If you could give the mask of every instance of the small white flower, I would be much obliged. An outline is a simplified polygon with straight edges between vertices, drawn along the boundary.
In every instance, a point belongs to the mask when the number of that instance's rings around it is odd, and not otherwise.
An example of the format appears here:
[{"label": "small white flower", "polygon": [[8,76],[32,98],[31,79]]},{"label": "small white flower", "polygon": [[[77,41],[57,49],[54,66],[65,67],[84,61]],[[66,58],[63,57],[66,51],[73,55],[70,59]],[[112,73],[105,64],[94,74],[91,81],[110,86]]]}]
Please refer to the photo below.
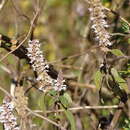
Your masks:
[{"label": "small white flower", "polygon": [[1,108],[0,115],[0,122],[3,123],[5,130],[15,130],[16,127],[17,129],[18,130],[19,130],[19,127],[17,125],[16,119],[17,120],[13,113],[14,107],[13,103],[11,101],[8,97],[4,97],[6,98],[3,100],[3,103],[1,107],[0,108]]},{"label": "small white flower", "polygon": [[104,18],[106,18],[106,16],[104,12],[103,5],[102,7],[101,1],[97,0],[98,1],[92,0],[91,1],[89,0],[88,2],[90,6],[89,10],[90,14],[90,19],[92,24],[91,28],[95,34],[95,38],[93,39],[97,40],[95,41],[99,43],[99,45],[106,46],[110,46],[113,44],[109,41],[110,35],[107,31],[106,28],[109,27],[109,26]]},{"label": "small white flower", "polygon": [[36,80],[38,81],[36,82],[40,82],[40,86],[39,90],[44,91],[42,92],[46,92],[48,89],[48,83],[50,88],[51,86],[52,88],[53,89],[56,91],[60,91],[63,90],[64,88],[62,89],[63,83],[66,81],[62,80],[61,82],[62,84],[61,84],[56,80],[58,79],[54,79],[49,76],[47,72],[49,71],[49,66],[46,61],[43,55],[41,50],[40,49],[40,44],[38,40],[32,40],[34,41],[29,41],[29,48],[27,48],[28,52],[27,55],[30,59],[30,62],[32,65],[33,70],[37,72],[38,76]]}]

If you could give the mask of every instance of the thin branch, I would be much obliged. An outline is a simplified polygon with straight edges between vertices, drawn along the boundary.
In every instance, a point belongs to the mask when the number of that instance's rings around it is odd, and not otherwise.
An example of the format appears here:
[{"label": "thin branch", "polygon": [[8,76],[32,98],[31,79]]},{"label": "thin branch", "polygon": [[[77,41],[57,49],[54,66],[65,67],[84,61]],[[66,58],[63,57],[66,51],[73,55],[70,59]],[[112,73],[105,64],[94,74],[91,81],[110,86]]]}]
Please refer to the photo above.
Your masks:
[{"label": "thin branch", "polygon": [[128,34],[118,33],[112,33],[109,35],[114,36],[126,36]]},{"label": "thin branch", "polygon": [[39,14],[40,10],[37,10],[37,11],[31,23],[30,29],[29,30],[26,36],[20,44],[14,49],[8,53],[3,57],[0,59],[0,62],[4,60],[7,56],[15,51],[27,40],[31,33],[34,25],[35,21],[37,18]]},{"label": "thin branch", "polygon": [[[77,107],[69,108],[66,110],[73,111],[79,110],[92,109],[119,109],[119,111],[122,107],[118,105],[114,105],[110,106],[81,106]],[[47,111],[46,110],[47,115],[49,113],[64,112],[64,109],[57,109],[59,110]],[[43,113],[43,111],[37,110],[33,111],[34,112],[39,113]]]},{"label": "thin branch", "polygon": [[9,69],[5,66],[4,65],[0,65],[0,68],[4,71],[9,74],[11,74],[11,70]]},{"label": "thin branch", "polygon": [[84,88],[96,89],[96,86],[91,84],[81,83],[76,82],[72,81],[69,81],[68,85],[69,84],[71,86],[76,86]]},{"label": "thin branch", "polygon": [[130,24],[126,19],[121,16],[116,12],[108,8],[104,7],[104,9],[114,14],[119,16],[119,18],[130,26]]},{"label": "thin branch", "polygon": [[8,0],[2,0],[2,1],[0,5],[0,11],[1,11],[7,1]]},{"label": "thin branch", "polygon": [[6,90],[2,87],[0,85],[0,90],[10,97],[12,98],[11,94]]},{"label": "thin branch", "polygon": [[45,120],[50,123],[56,126],[62,130],[67,130],[59,124],[58,124],[55,122],[49,119],[48,118],[41,115],[33,111],[27,107],[26,109],[29,110],[27,111],[34,115]]},{"label": "thin branch", "polygon": [[[114,128],[115,128],[118,121],[121,115],[123,109],[118,109],[115,113],[113,118],[108,129],[109,130],[114,130]],[[119,107],[123,108],[125,105],[123,102],[120,102]]]},{"label": "thin branch", "polygon": [[18,15],[23,17],[26,18],[30,23],[30,18],[26,15],[24,14],[26,13],[21,13],[18,7],[15,5],[17,3],[13,0],[11,0],[12,4],[14,9]]},{"label": "thin branch", "polygon": [[87,50],[86,50],[82,52],[77,53],[69,56],[64,57],[60,59],[49,62],[47,63],[52,64],[60,62],[71,59],[81,56],[88,54],[88,53],[93,51],[94,50],[99,48],[100,50],[100,47],[96,45],[92,47]]},{"label": "thin branch", "polygon": [[[0,34],[0,47],[4,48],[5,49],[10,52],[11,50],[11,48],[13,44],[13,40],[7,36],[6,36],[2,34]],[[12,52],[12,54],[13,54],[19,58],[20,59],[26,59],[29,63],[30,60],[26,54],[27,54],[27,50],[22,44],[18,49]],[[17,39],[17,44],[20,44],[18,40]],[[7,43],[10,45],[5,44]]]},{"label": "thin branch", "polygon": [[[2,34],[0,34],[0,47],[4,48],[5,49],[10,52],[11,52],[11,48],[13,45],[13,40],[7,36],[6,36]],[[13,54],[19,58],[20,59],[26,59],[29,64],[31,65],[30,62],[30,60],[28,56],[27,55],[27,51],[26,46],[25,48],[22,44],[18,49],[15,50],[11,53]],[[50,64],[49,66],[48,73],[49,75],[55,79],[57,78],[58,72],[52,67],[54,66]],[[20,44],[18,40],[17,39],[17,44]],[[9,44],[6,44],[7,43]]]},{"label": "thin branch", "polygon": [[60,63],[54,65],[62,68],[71,69],[80,70],[81,72],[82,68],[81,67],[70,65],[64,64],[66,65],[62,64],[58,64]]}]

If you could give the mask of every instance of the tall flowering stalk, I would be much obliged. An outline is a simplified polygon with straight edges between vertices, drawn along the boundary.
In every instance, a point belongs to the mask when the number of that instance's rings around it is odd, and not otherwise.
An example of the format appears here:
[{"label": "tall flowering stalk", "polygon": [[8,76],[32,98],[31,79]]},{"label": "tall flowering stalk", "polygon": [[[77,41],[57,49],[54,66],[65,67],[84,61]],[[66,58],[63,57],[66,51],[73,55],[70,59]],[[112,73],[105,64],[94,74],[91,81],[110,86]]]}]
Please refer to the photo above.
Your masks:
[{"label": "tall flowering stalk", "polygon": [[3,123],[4,127],[5,130],[20,130],[20,128],[18,126],[16,120],[17,122],[17,120],[13,112],[14,111],[14,107],[13,103],[12,103],[10,98],[9,97],[5,97],[3,101],[3,103],[0,107],[0,122]]},{"label": "tall flowering stalk", "polygon": [[94,32],[96,37],[95,38],[95,39],[101,47],[102,46],[111,46],[112,44],[109,39],[110,39],[110,35],[107,31],[106,29],[108,26],[107,22],[105,21],[106,15],[104,13],[104,9],[100,0],[88,0],[89,5],[90,19],[92,24],[91,28]]},{"label": "tall flowering stalk", "polygon": [[48,72],[49,66],[46,61],[43,55],[41,50],[40,49],[40,44],[38,40],[32,40],[34,41],[29,41],[28,43],[29,47],[27,48],[28,52],[27,55],[30,59],[30,62],[32,65],[33,70],[36,71],[38,76],[37,79],[36,79],[39,85],[39,90],[43,90],[41,91],[45,92],[51,89],[52,89],[56,91],[61,91],[66,89],[66,85],[64,85],[64,81],[63,78],[61,82],[58,82],[60,81],[58,80],[62,78],[59,78],[60,73],[57,78],[58,79],[54,79],[49,76],[47,72]]}]

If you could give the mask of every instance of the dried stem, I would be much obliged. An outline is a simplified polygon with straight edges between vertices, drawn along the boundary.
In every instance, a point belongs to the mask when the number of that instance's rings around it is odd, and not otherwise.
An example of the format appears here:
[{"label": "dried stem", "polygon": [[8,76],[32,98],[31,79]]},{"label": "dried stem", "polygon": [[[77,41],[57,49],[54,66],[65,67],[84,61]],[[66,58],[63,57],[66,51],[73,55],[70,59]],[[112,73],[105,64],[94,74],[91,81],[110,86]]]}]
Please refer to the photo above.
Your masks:
[{"label": "dried stem", "polygon": [[62,130],[65,130],[65,128],[64,128],[59,124],[58,124],[55,122],[49,119],[48,118],[41,115],[33,111],[27,107],[26,109],[29,110],[27,111],[34,115],[41,118],[50,123],[56,126]]},{"label": "dried stem", "polygon": [[17,47],[8,53],[0,59],[0,62],[4,60],[7,56],[15,51],[27,40],[31,33],[36,19],[38,18],[40,11],[41,10],[37,10],[37,11],[31,23],[30,29],[29,30],[26,36]]},{"label": "dried stem", "polygon": [[[95,110],[104,109],[120,109],[118,110],[122,109],[122,107],[118,105],[114,105],[110,106],[83,106],[82,108],[82,106],[70,108],[66,109],[70,111],[75,111],[89,109],[97,109]],[[64,109],[57,109],[59,110],[47,111],[46,110],[47,115],[49,113],[64,112]],[[39,113],[43,113],[43,111],[38,110],[34,110],[34,112]]]},{"label": "dried stem", "polygon": [[119,16],[119,18],[130,26],[130,24],[127,20],[117,13],[117,12],[105,7],[103,7],[104,9],[118,16]]},{"label": "dried stem", "polygon": [[2,0],[2,1],[0,5],[0,11],[1,11],[7,1],[8,0]]},{"label": "dried stem", "polygon": [[[118,109],[115,113],[113,118],[108,129],[109,130],[114,130],[114,128],[115,128],[118,121],[121,115],[123,109]],[[123,108],[125,105],[124,103],[120,102],[119,107]]]}]

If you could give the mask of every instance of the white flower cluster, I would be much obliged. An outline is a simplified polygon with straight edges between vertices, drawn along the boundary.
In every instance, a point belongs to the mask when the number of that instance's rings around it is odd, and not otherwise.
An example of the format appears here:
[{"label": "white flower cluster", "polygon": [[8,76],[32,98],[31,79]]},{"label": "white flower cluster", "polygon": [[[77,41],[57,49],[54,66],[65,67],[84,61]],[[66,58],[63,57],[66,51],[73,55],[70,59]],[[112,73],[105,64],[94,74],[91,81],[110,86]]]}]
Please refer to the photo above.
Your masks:
[{"label": "white flower cluster", "polygon": [[58,75],[57,80],[54,80],[54,78],[52,84],[51,82],[52,86],[54,86],[55,91],[60,91],[64,90],[65,91],[67,87],[64,83],[65,83],[65,80],[63,78],[62,71],[60,71]]},{"label": "white flower cluster", "polygon": [[10,98],[9,97],[5,97],[3,101],[3,103],[0,107],[0,122],[3,123],[4,127],[5,130],[20,130],[20,128],[18,126],[16,120],[17,122],[16,118],[13,113],[14,107],[14,105],[12,103]]},{"label": "white flower cluster", "polygon": [[49,67],[46,62],[43,56],[42,51],[40,51],[40,44],[38,40],[32,40],[34,41],[29,41],[29,48],[27,48],[28,52],[27,55],[30,59],[31,61],[30,62],[32,65],[33,70],[37,72],[39,74],[42,72],[47,71],[47,70]]},{"label": "white flower cluster", "polygon": [[30,59],[30,62],[32,65],[33,70],[37,72],[38,76],[37,79],[36,79],[39,85],[39,90],[43,91],[44,92],[48,91],[48,90],[52,89],[56,91],[61,91],[66,89],[66,85],[63,84],[64,80],[62,80],[62,84],[59,84],[57,80],[56,79],[51,78],[48,74],[47,71],[48,73],[49,66],[46,61],[44,57],[43,56],[42,51],[40,49],[40,44],[38,40],[33,40],[28,42],[29,48],[27,48],[28,52],[27,55]]},{"label": "white flower cluster", "polygon": [[67,87],[68,86],[64,85],[65,80],[63,80],[61,84],[56,80],[51,78],[49,79],[51,80],[44,80],[46,81],[48,85],[43,86],[41,85],[42,86],[38,89],[44,92],[48,91],[48,90],[52,89],[58,92],[63,91],[65,91]]},{"label": "white flower cluster", "polygon": [[95,39],[99,44],[99,45],[104,46],[111,46],[112,44],[109,39],[110,38],[110,34],[108,33],[106,29],[108,26],[107,22],[105,21],[106,15],[104,14],[104,10],[100,0],[89,0],[89,4],[90,6],[89,10],[90,14],[90,19],[92,24],[91,28],[94,32],[96,36]]}]

